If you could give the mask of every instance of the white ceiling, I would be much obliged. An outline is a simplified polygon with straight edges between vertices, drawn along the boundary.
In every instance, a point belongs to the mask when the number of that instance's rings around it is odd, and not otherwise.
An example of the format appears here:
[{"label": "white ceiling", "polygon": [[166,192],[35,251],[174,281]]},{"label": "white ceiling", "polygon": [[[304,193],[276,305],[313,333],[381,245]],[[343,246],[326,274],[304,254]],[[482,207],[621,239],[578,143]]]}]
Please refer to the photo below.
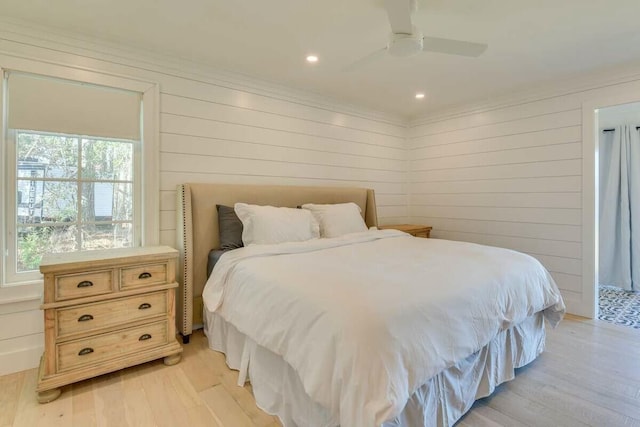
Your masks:
[{"label": "white ceiling", "polygon": [[[411,118],[451,105],[481,100],[543,81],[566,78],[575,74],[640,59],[640,0],[421,0],[413,22],[425,35],[488,43],[489,49],[480,58],[466,58],[426,52],[411,58],[385,57],[356,71],[344,72],[342,68],[359,58],[385,45],[389,28],[381,0],[59,0],[0,0],[0,15],[24,20],[109,41],[179,57],[323,95],[342,101]],[[320,56],[320,62],[312,67],[303,60],[310,51]],[[416,91],[426,92],[426,98],[420,101],[413,98]]]}]

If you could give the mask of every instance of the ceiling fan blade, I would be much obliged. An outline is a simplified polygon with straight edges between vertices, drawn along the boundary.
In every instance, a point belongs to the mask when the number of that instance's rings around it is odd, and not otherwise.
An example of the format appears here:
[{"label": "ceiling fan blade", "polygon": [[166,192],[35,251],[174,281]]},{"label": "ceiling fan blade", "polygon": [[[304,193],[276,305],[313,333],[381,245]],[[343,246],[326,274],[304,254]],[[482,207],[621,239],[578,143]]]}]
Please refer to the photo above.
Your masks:
[{"label": "ceiling fan blade", "polygon": [[477,57],[486,51],[488,44],[477,43],[432,37],[423,37],[423,51],[465,56],[473,57]]},{"label": "ceiling fan blade", "polygon": [[412,34],[413,30],[413,27],[411,19],[411,15],[415,8],[415,0],[385,0],[384,3],[388,16],[392,32],[396,34]]},{"label": "ceiling fan blade", "polygon": [[346,66],[341,70],[344,72],[349,72],[354,71],[367,65],[371,63],[385,55],[387,49],[386,47],[377,50],[357,60]]}]

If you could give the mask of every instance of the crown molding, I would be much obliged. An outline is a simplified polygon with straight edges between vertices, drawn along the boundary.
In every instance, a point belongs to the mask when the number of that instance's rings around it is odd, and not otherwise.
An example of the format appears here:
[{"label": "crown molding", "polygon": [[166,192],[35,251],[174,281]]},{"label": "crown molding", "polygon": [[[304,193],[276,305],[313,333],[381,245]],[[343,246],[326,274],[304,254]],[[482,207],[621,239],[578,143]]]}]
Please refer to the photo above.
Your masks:
[{"label": "crown molding", "polygon": [[414,127],[450,119],[506,108],[537,101],[574,94],[613,85],[640,80],[640,61],[634,61],[625,64],[603,68],[587,73],[577,73],[571,76],[560,79],[550,80],[527,86],[526,88],[518,88],[508,93],[503,93],[492,98],[454,105],[435,113],[428,113],[420,117],[409,120],[408,128]]},{"label": "crown molding", "polygon": [[77,33],[73,33],[12,18],[0,17],[0,38],[11,41],[42,47],[55,44],[55,49],[65,53],[87,56],[97,60],[112,62],[122,65],[172,75],[240,91],[248,92],[300,104],[306,106],[330,111],[364,119],[373,120],[405,128],[407,124],[406,117],[373,110],[347,103],[312,92],[295,89],[247,75],[230,71],[182,58],[174,57],[136,47],[126,46]]}]

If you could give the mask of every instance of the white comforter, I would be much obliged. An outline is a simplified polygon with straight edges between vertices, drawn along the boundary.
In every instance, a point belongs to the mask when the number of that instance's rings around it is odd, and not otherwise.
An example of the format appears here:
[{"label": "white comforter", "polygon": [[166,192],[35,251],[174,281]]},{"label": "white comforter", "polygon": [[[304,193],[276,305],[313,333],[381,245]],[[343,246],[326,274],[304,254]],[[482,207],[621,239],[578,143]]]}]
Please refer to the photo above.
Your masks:
[{"label": "white comforter", "polygon": [[509,250],[461,242],[416,238],[394,230],[356,233],[338,238],[272,245],[254,245],[226,253],[218,262],[203,292],[204,301],[210,311],[216,311],[240,331],[262,346],[282,356],[297,372],[309,396],[330,410],[336,422],[345,427],[377,426],[398,415],[413,392],[434,375],[485,346],[497,333],[543,309],[546,318],[554,327],[564,314],[564,304],[554,281],[538,261],[527,255]]}]

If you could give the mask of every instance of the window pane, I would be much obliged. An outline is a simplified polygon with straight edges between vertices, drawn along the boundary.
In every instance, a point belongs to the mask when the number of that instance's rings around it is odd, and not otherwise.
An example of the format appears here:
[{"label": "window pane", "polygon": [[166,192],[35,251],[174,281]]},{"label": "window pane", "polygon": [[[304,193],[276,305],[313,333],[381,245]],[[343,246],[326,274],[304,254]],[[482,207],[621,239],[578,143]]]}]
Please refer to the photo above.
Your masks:
[{"label": "window pane", "polygon": [[17,220],[18,224],[23,224],[47,222],[75,222],[77,219],[77,184],[73,182],[43,181],[20,179],[17,182]]},{"label": "window pane", "polygon": [[76,178],[78,166],[78,139],[64,136],[47,135],[19,132],[17,136],[18,177]]},{"label": "window pane", "polygon": [[56,253],[76,251],[77,249],[76,236],[77,230],[74,224],[69,226],[18,227],[17,232],[17,247],[18,251],[17,262],[17,272],[33,271],[38,270],[39,264],[44,253]]},{"label": "window pane", "polygon": [[131,181],[133,172],[132,162],[133,154],[133,144],[128,142],[82,139],[82,179],[116,180]]},{"label": "window pane", "polygon": [[133,185],[126,183],[118,183],[91,182],[87,183],[82,183],[82,222],[107,221],[128,221],[133,219]]},{"label": "window pane", "polygon": [[82,230],[82,250],[104,249],[129,247],[133,246],[133,227],[132,223],[122,223],[120,224],[91,224],[83,225]]}]

